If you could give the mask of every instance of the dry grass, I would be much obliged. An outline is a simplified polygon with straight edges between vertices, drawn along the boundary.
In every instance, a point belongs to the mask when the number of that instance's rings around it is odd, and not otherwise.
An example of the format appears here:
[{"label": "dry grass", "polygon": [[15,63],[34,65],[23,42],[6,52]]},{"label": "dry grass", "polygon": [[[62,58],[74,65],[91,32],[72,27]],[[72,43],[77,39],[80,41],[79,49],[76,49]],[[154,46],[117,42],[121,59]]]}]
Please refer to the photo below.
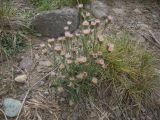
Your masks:
[{"label": "dry grass", "polygon": [[66,6],[73,6],[74,4],[74,6],[78,4],[76,3],[81,3],[85,4],[90,2],[90,0],[29,0],[30,2],[38,8],[38,10],[45,11],[49,10],[54,9],[60,8]]}]

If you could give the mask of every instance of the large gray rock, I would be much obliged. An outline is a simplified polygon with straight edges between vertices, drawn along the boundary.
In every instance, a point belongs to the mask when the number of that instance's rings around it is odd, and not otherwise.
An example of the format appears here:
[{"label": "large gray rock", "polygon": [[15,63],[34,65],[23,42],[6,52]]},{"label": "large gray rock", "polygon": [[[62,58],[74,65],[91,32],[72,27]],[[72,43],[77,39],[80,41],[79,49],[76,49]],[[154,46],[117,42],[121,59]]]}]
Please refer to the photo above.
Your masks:
[{"label": "large gray rock", "polygon": [[98,1],[94,1],[89,5],[85,7],[95,16],[95,17],[99,19],[103,19],[107,17],[108,15],[108,6],[104,3],[100,1],[96,0]]},{"label": "large gray rock", "polygon": [[9,117],[13,117],[17,116],[22,106],[22,103],[20,101],[10,98],[6,98],[3,103],[5,114]]},{"label": "large gray rock", "polygon": [[77,9],[71,8],[64,8],[60,10],[58,10],[50,11],[38,14],[39,15],[36,15],[32,21],[31,25],[35,28],[36,31],[40,33],[44,36],[52,37],[56,37],[56,38],[64,34],[64,28],[67,24],[67,21],[71,21],[73,23],[70,26],[70,31],[72,32],[76,30],[78,28],[79,24],[79,11]]}]

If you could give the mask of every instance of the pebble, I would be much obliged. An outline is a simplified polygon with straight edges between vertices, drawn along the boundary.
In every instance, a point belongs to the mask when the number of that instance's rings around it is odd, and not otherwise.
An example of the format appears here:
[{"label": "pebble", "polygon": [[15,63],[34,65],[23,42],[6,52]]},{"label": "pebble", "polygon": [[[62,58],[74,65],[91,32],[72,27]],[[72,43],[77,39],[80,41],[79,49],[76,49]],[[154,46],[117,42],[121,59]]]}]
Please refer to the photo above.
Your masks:
[{"label": "pebble", "polygon": [[6,100],[5,98],[3,103],[5,114],[9,117],[13,117],[17,116],[21,108],[22,104],[20,101],[10,98],[6,98]]},{"label": "pebble", "polygon": [[16,77],[15,80],[16,82],[21,83],[25,83],[27,79],[27,75],[20,75]]},{"label": "pebble", "polygon": [[109,13],[108,9],[109,9],[107,5],[102,2],[98,0],[96,0],[92,2],[90,6],[90,8],[88,6],[87,10],[89,8],[89,11],[91,11],[91,12],[96,18],[101,19],[107,18],[107,17]]}]

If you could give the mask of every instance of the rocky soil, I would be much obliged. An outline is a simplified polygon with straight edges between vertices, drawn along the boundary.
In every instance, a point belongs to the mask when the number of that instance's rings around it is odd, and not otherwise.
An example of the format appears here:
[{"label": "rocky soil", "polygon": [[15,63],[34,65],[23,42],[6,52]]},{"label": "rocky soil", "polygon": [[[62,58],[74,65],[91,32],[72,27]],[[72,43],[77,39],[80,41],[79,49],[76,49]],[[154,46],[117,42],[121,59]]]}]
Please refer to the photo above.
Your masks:
[{"label": "rocky soil", "polygon": [[[45,50],[41,51],[43,48],[43,44],[47,43],[47,38],[43,37],[38,38],[33,36],[28,36],[28,42],[30,46],[26,51],[17,55],[15,59],[6,61],[0,63],[0,109],[9,109],[6,104],[6,98],[11,98],[16,101],[19,107],[22,105],[18,102],[25,100],[25,103],[22,111],[19,117],[19,120],[84,120],[105,120],[110,113],[110,110],[102,109],[105,107],[97,108],[95,105],[91,106],[88,102],[88,108],[83,107],[83,103],[78,104],[78,105],[73,107],[71,103],[67,100],[67,94],[63,93],[63,94],[57,92],[51,83],[55,75],[53,65],[51,56],[47,55]],[[146,1],[138,0],[100,0],[105,4],[101,4],[103,9],[98,11],[99,12],[105,12],[103,13],[97,13],[96,7],[97,9],[97,4],[89,8],[91,12],[97,17],[102,19],[109,15],[113,16],[114,21],[110,27],[106,29],[104,34],[107,36],[113,35],[120,36],[125,32],[129,32],[130,39],[134,39],[138,42],[142,42],[148,45],[148,49],[152,51],[156,54],[158,61],[160,60],[160,4],[158,4],[156,0],[150,0]],[[145,108],[143,114],[139,120],[158,120],[160,117],[160,110],[154,111],[148,113]],[[15,4],[19,10],[25,10],[36,11],[24,0],[15,0]],[[157,101],[156,105],[160,108],[160,96],[157,96]],[[14,115],[7,114],[7,116],[14,117],[14,118],[9,118],[9,120],[15,120],[15,119]],[[16,109],[14,114],[18,114],[17,109],[14,105],[10,109]],[[157,61],[157,70],[160,70],[160,65]],[[5,120],[2,116],[0,112],[0,120]],[[93,111],[85,111],[89,109]],[[118,120],[118,118],[114,118],[112,119]],[[132,120],[130,117],[128,120]],[[101,14],[102,16],[96,15]],[[47,74],[50,73],[51,75]]]}]

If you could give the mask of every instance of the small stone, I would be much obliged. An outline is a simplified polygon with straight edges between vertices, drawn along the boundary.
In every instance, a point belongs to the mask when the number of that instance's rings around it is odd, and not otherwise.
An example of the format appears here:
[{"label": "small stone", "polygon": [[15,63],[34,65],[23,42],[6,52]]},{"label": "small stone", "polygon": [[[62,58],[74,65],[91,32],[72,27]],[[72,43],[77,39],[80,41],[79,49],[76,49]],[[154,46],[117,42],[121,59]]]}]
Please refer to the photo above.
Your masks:
[{"label": "small stone", "polygon": [[16,82],[21,83],[25,83],[27,79],[27,75],[20,75],[16,77],[15,80]]},{"label": "small stone", "polygon": [[123,15],[124,14],[124,10],[119,8],[115,8],[113,9],[112,9],[116,14]]},{"label": "small stone", "polygon": [[52,65],[53,64],[49,61],[40,61],[39,64],[40,66],[51,67]]},{"label": "small stone", "polygon": [[21,108],[22,104],[20,101],[10,98],[6,98],[3,103],[5,114],[9,117],[13,117],[17,116]]},{"label": "small stone", "polygon": [[103,19],[107,17],[108,15],[108,6],[102,2],[97,0],[95,2],[94,0],[88,8],[95,17],[99,19]]},{"label": "small stone", "polygon": [[137,8],[133,11],[138,14],[142,14],[142,12]]},{"label": "small stone", "polygon": [[20,65],[21,70],[22,69],[26,69],[26,70],[30,69],[33,63],[33,60],[29,57],[25,57],[21,60]]}]

